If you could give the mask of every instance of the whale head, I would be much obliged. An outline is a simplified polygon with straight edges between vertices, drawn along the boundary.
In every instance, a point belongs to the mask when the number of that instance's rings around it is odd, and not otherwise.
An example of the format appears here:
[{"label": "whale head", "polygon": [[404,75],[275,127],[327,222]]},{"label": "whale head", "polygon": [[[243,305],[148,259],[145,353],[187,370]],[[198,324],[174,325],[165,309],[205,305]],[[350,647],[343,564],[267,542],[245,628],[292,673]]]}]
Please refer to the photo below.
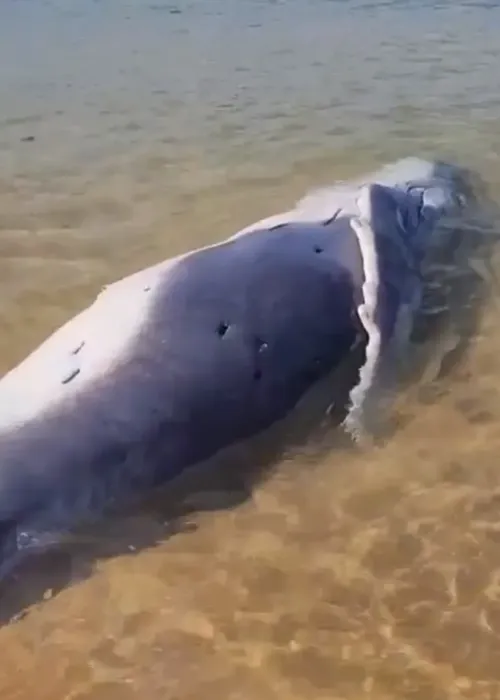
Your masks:
[{"label": "whale head", "polygon": [[406,349],[411,335],[415,315],[421,307],[423,292],[423,266],[429,252],[436,244],[441,224],[447,220],[454,221],[461,217],[473,198],[467,173],[457,167],[443,163],[433,163],[416,159],[405,159],[384,168],[358,184],[356,199],[356,210],[351,219],[351,227],[357,236],[364,268],[364,279],[357,311],[367,336],[366,360],[360,371],[359,383],[352,389],[350,408],[345,424],[354,437],[360,437],[364,432],[364,417],[367,400],[380,380],[383,366],[392,368],[395,355]]}]

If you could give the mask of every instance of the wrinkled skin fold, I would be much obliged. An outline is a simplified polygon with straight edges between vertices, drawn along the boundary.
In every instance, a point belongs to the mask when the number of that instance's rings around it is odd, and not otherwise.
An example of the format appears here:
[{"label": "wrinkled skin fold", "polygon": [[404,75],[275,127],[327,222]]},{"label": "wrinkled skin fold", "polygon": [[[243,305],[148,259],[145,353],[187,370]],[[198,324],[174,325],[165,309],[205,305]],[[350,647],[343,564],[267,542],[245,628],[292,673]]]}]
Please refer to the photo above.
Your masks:
[{"label": "wrinkled skin fold", "polygon": [[313,385],[341,364],[361,341],[365,347],[365,359],[347,402],[345,425],[356,437],[362,429],[364,403],[377,375],[379,362],[395,337],[406,334],[421,300],[421,262],[440,218],[459,213],[465,202],[462,174],[453,166],[410,159],[391,165],[359,181],[341,184],[310,194],[292,210],[249,226],[228,240],[164,262],[111,285],[100,294],[94,304],[66,324],[0,382],[0,545],[19,552],[30,533],[71,527],[81,519],[158,486],[230,445],[252,437],[285,417]]}]

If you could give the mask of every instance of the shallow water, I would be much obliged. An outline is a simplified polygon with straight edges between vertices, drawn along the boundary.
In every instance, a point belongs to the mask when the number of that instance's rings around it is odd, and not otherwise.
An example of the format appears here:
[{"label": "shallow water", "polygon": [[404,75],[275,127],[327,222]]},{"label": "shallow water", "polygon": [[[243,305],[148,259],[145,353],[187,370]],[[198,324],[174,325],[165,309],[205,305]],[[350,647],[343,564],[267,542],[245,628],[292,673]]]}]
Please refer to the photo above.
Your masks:
[{"label": "shallow water", "polygon": [[[249,493],[240,475],[205,484],[201,494],[191,487],[168,503],[150,503],[132,514],[102,524],[61,549],[52,551],[1,590],[0,617],[18,619],[0,629],[0,697],[4,700],[95,700],[228,698],[236,700],[485,699],[500,697],[500,474],[500,338],[495,271],[500,270],[494,236],[472,230],[447,254],[452,268],[434,273],[450,310],[435,319],[431,341],[416,345],[380,442],[365,450],[353,450],[333,429],[280,460],[269,476]],[[495,2],[381,2],[310,0],[186,0],[182,2],[5,0],[0,5],[0,367],[4,371],[78,309],[90,302],[103,283],[187,248],[224,237],[244,225],[289,206],[307,190],[408,154],[450,158],[478,171],[497,200],[500,184],[500,43],[500,5]],[[173,533],[172,503],[182,502]]]}]

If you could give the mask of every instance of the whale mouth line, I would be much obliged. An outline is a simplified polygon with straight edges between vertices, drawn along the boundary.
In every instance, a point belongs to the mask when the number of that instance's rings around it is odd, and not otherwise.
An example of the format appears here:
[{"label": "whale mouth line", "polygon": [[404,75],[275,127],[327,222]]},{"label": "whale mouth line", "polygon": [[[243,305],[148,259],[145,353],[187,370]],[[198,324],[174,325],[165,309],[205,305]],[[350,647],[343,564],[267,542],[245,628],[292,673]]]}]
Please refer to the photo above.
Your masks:
[{"label": "whale mouth line", "polygon": [[349,396],[349,407],[348,412],[343,422],[343,426],[356,442],[361,442],[365,436],[364,423],[364,416],[365,402],[369,392],[374,383],[379,363],[381,352],[381,332],[376,320],[379,286],[378,259],[375,240],[375,233],[370,222],[371,209],[369,196],[365,197],[363,191],[357,203],[360,211],[359,216],[351,220],[351,226],[357,238],[362,258],[364,278],[362,289],[363,302],[357,308],[358,316],[367,334],[367,342],[365,350],[365,361],[359,371],[359,381],[352,389]]},{"label": "whale mouth line", "polygon": [[[350,226],[357,239],[362,262],[363,280],[361,287],[362,300],[355,310],[366,333],[365,360],[359,370],[359,380],[350,391],[347,411],[342,426],[357,444],[369,441],[370,437],[366,424],[367,410],[371,401],[378,403],[379,390],[384,391],[381,374],[387,352],[402,343],[403,348],[408,345],[415,316],[422,304],[423,272],[422,267],[436,227],[439,221],[463,212],[470,201],[458,190],[453,182],[443,178],[431,177],[427,180],[405,181],[403,185],[371,183],[363,183],[355,201],[358,212],[351,214]],[[395,206],[393,223],[378,220],[377,190],[380,186],[389,193]],[[392,254],[397,256],[399,279],[389,280]],[[393,316],[388,328],[384,317]]]}]

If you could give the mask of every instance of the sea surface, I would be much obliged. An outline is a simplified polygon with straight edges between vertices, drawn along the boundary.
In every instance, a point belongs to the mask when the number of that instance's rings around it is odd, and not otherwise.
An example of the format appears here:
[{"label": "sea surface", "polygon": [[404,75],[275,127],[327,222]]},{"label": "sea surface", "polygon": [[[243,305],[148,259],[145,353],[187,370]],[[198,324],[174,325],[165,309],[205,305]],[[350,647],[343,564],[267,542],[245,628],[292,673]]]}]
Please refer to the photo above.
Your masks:
[{"label": "sea surface", "polygon": [[[333,428],[279,459],[267,477],[246,490],[242,475],[222,478],[105,522],[34,562],[0,590],[0,699],[7,700],[494,700],[500,697],[500,354],[498,225],[468,227],[436,266],[427,322],[433,329],[416,342],[379,440],[355,450]],[[287,208],[307,191],[408,155],[448,158],[479,173],[492,200],[500,200],[500,3],[494,1],[348,0],[0,0],[0,372],[7,371],[67,318],[91,302],[103,284],[171,255],[222,238],[257,219]]]}]

